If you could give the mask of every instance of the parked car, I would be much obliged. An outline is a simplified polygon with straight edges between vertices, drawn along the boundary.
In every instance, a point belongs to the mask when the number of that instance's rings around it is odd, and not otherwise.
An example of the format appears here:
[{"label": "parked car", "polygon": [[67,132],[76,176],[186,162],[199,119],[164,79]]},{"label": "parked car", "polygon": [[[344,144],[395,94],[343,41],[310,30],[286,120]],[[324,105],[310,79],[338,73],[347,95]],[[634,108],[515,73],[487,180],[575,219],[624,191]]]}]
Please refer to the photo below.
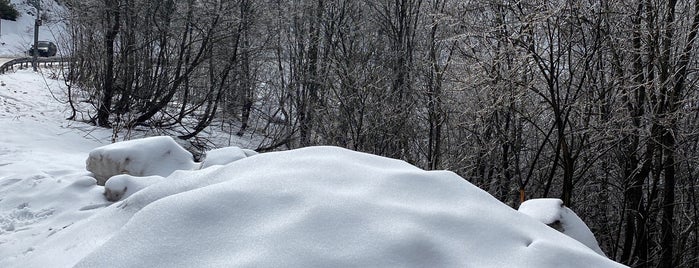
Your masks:
[{"label": "parked car", "polygon": [[[39,41],[38,44],[38,56],[44,57],[48,57],[55,56],[57,52],[57,47],[53,42],[47,41]],[[33,55],[34,51],[34,47],[33,44],[29,51],[28,50],[29,55]]]}]

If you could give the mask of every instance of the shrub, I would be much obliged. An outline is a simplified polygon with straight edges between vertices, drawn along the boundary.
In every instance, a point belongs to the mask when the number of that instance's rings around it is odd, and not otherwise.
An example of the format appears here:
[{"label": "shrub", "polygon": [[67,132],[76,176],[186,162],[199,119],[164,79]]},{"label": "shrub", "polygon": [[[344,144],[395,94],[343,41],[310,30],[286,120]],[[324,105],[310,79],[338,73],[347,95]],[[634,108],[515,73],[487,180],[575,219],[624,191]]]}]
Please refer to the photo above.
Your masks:
[{"label": "shrub", "polygon": [[19,12],[15,9],[14,5],[11,4],[9,0],[0,0],[0,17],[3,19],[15,21],[18,17],[19,16]]}]

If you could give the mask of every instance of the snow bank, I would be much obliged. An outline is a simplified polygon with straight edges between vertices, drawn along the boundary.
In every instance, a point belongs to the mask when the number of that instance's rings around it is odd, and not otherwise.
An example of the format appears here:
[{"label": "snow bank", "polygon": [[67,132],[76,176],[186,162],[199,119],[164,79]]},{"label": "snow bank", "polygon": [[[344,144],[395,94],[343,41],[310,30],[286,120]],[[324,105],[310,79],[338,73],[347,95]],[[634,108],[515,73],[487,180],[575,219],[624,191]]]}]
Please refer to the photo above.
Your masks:
[{"label": "snow bank", "polygon": [[126,198],[136,192],[156,183],[161,182],[164,178],[160,176],[137,177],[125,174],[114,176],[108,179],[105,184],[105,190],[104,194],[107,200],[112,202],[122,200],[120,199]]},{"label": "snow bank", "polygon": [[606,256],[599,246],[595,237],[586,224],[570,209],[564,206],[562,200],[558,199],[547,198],[543,199],[533,199],[526,201],[520,205],[519,211],[539,221],[548,225],[557,230],[582,243],[602,256]]},{"label": "snow bank", "polygon": [[445,171],[424,171],[404,162],[332,147],[314,147],[284,152],[262,154],[242,159],[221,167],[192,171],[176,171],[163,183],[154,184],[51,237],[28,258],[18,263],[24,267],[66,267],[77,263],[78,267],[396,267],[621,267],[574,240],[510,208],[453,173]]},{"label": "snow bank", "polygon": [[99,185],[104,185],[107,179],[115,175],[124,174],[128,174],[134,176],[149,176],[154,175],[163,176],[167,176],[176,170],[185,170],[192,169],[195,165],[192,154],[187,151],[177,144],[171,137],[165,136],[159,136],[120,142],[100,147],[91,151],[87,160],[87,170],[93,173],[97,179]]},{"label": "snow bank", "polygon": [[205,168],[216,165],[223,165],[257,154],[255,151],[247,149],[242,149],[238,147],[233,146],[231,147],[227,147],[216,149],[211,150],[206,152],[205,158],[201,164],[201,168]]}]

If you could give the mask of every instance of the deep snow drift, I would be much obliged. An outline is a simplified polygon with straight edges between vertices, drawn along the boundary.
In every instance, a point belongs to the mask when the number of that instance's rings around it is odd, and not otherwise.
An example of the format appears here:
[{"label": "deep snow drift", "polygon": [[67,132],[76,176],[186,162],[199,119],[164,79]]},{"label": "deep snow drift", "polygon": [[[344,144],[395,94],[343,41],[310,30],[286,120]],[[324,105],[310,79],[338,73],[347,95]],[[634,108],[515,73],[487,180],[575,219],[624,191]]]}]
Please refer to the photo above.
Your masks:
[{"label": "deep snow drift", "polygon": [[313,147],[285,152],[260,154],[223,165],[196,171],[177,171],[167,178],[165,183],[154,184],[103,210],[91,218],[70,227],[38,247],[26,265],[38,266],[60,254],[67,256],[60,265],[70,266],[77,261],[77,267],[324,267],[368,267],[614,267],[619,265],[603,257],[576,241],[508,207],[451,172],[443,171],[423,171],[404,162],[332,147]]}]

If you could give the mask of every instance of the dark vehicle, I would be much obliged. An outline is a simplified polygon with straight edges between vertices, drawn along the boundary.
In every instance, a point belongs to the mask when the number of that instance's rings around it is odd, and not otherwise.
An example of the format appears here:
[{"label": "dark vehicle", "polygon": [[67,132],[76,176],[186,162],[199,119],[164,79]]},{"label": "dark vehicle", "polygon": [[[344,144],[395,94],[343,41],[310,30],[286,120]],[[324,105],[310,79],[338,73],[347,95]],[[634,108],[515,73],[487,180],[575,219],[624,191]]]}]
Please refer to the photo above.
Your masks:
[{"label": "dark vehicle", "polygon": [[[53,42],[45,41],[39,41],[38,44],[38,56],[44,57],[48,57],[55,56],[57,52],[57,47]],[[28,50],[29,55],[33,55],[34,51],[34,47],[32,44],[32,46],[29,51]]]}]

